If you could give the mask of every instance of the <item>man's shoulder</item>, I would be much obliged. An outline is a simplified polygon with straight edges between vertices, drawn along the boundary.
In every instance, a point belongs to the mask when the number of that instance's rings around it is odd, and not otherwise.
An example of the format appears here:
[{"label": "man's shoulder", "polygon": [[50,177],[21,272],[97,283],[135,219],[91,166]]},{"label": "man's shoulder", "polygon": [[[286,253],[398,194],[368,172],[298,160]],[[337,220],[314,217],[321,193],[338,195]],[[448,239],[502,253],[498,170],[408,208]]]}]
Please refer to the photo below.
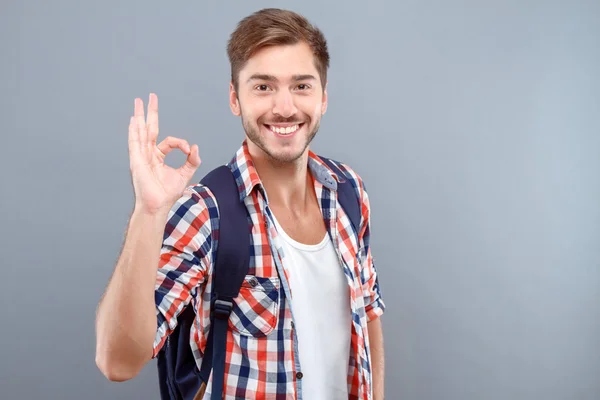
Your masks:
[{"label": "man's shoulder", "polygon": [[208,187],[200,183],[196,183],[187,186],[183,192],[173,205],[169,213],[168,219],[171,223],[183,219],[190,223],[193,221],[197,224],[203,225],[210,224],[210,219],[219,214],[215,197]]},{"label": "man's shoulder", "polygon": [[360,224],[362,228],[365,221],[368,221],[370,209],[370,205],[365,184],[361,176],[349,164],[332,158],[328,158],[340,171],[334,171],[338,176],[341,170],[344,176],[340,176],[342,182],[349,182],[353,188],[360,204],[361,222]]},{"label": "man's shoulder", "polygon": [[215,197],[210,188],[205,185],[201,183],[194,183],[196,184],[189,185],[186,189],[184,193],[186,192],[198,202],[207,202],[210,204],[206,204],[207,207],[214,206],[211,204],[215,202]]},{"label": "man's shoulder", "polygon": [[[357,173],[355,169],[351,167],[348,163],[332,158],[326,157],[331,161],[345,174],[341,177],[345,180],[349,180],[357,190],[362,191],[364,186],[364,182],[361,176]],[[333,171],[337,173],[339,171]]]}]

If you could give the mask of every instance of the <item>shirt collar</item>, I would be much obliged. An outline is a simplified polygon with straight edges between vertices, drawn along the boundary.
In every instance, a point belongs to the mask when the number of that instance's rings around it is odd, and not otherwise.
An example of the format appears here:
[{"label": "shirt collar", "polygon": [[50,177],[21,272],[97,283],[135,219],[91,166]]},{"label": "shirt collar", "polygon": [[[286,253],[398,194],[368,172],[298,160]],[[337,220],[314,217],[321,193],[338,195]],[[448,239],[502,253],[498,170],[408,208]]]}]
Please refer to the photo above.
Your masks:
[{"label": "shirt collar", "polygon": [[[262,183],[252,160],[247,143],[245,139],[228,165],[234,176],[237,184],[241,203],[252,193],[252,191],[256,188],[262,192],[264,197],[266,197]],[[317,155],[309,150],[308,159],[308,166],[314,178],[321,184],[331,190],[337,190],[337,184],[344,182],[344,179],[326,165],[324,161]]]}]

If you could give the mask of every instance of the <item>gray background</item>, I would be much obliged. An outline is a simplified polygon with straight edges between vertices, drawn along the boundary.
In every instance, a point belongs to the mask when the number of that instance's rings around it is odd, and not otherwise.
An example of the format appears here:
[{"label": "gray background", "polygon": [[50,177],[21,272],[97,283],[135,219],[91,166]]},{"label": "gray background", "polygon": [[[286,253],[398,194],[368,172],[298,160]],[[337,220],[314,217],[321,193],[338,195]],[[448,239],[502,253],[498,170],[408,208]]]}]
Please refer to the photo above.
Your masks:
[{"label": "gray background", "polygon": [[[373,207],[373,246],[388,309],[383,318],[387,355],[386,392],[389,399],[415,400],[600,399],[600,77],[600,7],[598,2],[471,1],[433,2],[401,1],[355,5],[319,2],[197,2],[133,1],[118,3],[67,1],[3,1],[0,6],[1,251],[2,282],[0,317],[0,399],[104,399],[159,398],[155,363],[150,363],[137,378],[125,383],[109,383],[95,367],[94,310],[116,262],[133,199],[127,148],[127,128],[135,97],[155,91],[160,99],[161,136],[174,135],[199,144],[203,163],[193,181],[230,158],[244,139],[240,122],[227,107],[229,68],[224,47],[239,19],[262,7],[276,5],[303,13],[326,33],[331,53],[330,104],[313,150],[349,163],[363,176],[369,188]],[[181,165],[181,153],[168,157],[170,165]]]}]

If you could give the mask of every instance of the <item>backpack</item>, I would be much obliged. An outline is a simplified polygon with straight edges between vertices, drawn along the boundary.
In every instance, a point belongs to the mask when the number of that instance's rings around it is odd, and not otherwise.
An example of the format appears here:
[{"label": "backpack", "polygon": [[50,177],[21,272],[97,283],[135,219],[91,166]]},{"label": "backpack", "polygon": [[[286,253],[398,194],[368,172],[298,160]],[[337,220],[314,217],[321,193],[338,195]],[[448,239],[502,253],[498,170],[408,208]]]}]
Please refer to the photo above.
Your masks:
[{"label": "backpack", "polygon": [[[222,400],[226,349],[226,340],[229,316],[233,307],[233,299],[238,296],[240,288],[248,271],[251,226],[248,221],[248,214],[244,203],[239,201],[238,187],[229,166],[223,165],[208,173],[200,182],[209,188],[216,198],[219,209],[219,250],[213,254],[214,267],[213,272],[214,284],[211,317],[211,328],[208,336],[201,369],[197,368],[190,346],[190,331],[196,317],[192,306],[188,306],[179,314],[177,327],[168,337],[157,357],[160,392],[162,400],[198,400],[197,395],[203,392],[213,368],[213,376],[211,400]],[[349,178],[338,183],[338,201],[348,216],[357,235],[358,234],[361,215],[359,198]],[[333,171],[338,171],[341,178],[347,175],[329,159],[319,156]]]}]

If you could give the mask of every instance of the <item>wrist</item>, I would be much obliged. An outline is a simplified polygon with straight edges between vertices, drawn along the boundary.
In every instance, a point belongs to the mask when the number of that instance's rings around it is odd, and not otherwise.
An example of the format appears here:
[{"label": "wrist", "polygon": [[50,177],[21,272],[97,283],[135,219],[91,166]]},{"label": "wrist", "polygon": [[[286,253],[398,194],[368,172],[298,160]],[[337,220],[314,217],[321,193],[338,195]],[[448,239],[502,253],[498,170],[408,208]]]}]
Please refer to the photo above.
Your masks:
[{"label": "wrist", "polygon": [[157,208],[151,209],[137,203],[134,207],[131,217],[131,219],[143,219],[149,222],[153,221],[162,223],[166,222],[170,209],[166,207],[161,208]]},{"label": "wrist", "polygon": [[146,205],[139,203],[135,203],[134,208],[132,214],[135,214],[137,216],[141,216],[149,218],[156,218],[167,217],[171,207],[161,206],[163,207],[150,207]]}]

